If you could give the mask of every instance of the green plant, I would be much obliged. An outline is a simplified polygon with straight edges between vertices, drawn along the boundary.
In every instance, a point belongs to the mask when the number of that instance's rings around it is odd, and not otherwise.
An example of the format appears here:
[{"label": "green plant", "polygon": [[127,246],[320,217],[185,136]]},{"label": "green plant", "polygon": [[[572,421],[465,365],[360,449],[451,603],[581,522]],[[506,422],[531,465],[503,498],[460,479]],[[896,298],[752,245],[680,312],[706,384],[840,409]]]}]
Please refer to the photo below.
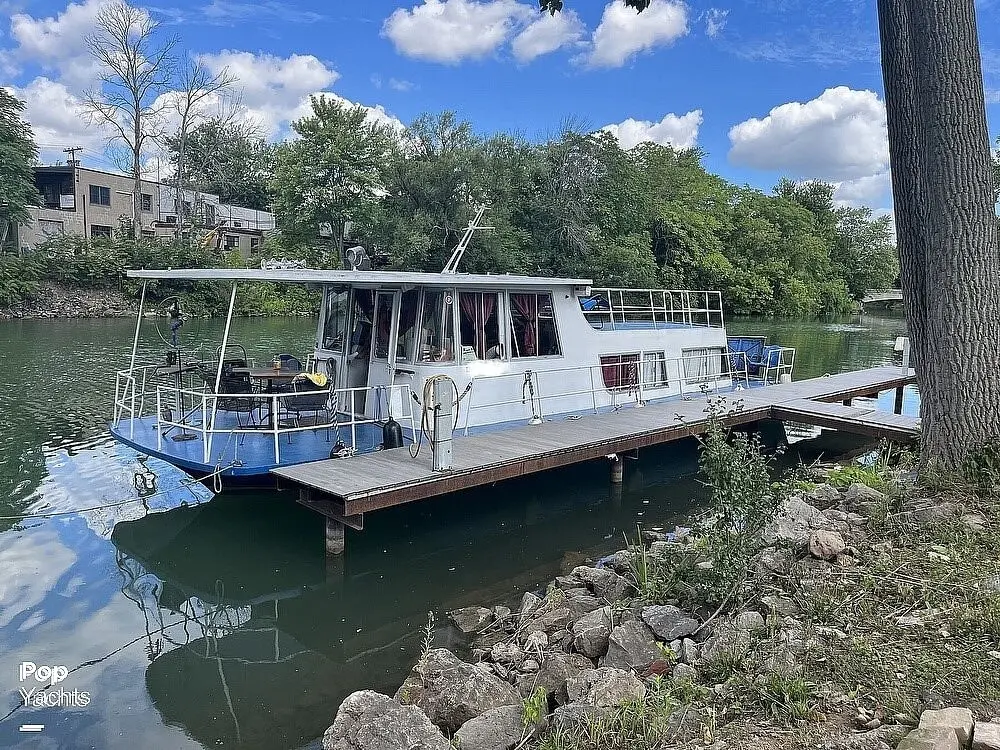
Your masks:
[{"label": "green plant", "polygon": [[427,617],[427,621],[423,629],[424,634],[421,644],[421,658],[424,658],[431,649],[433,641],[434,631],[434,624],[435,620],[433,611],[429,611]]},{"label": "green plant", "polygon": [[967,455],[963,467],[962,473],[978,492],[988,495],[992,493],[995,494],[1000,483],[1000,440],[995,439],[978,446]]},{"label": "green plant", "polygon": [[522,703],[522,719],[524,727],[532,727],[540,724],[548,712],[548,694],[547,690],[544,686],[538,685],[532,692]]}]

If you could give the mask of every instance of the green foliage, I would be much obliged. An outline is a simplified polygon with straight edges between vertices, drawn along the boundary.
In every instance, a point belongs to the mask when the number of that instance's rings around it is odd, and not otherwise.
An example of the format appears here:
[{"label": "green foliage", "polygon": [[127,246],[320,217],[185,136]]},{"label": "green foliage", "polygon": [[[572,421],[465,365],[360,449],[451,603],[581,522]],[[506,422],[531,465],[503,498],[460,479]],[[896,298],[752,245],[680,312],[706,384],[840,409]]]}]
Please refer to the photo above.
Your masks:
[{"label": "green foliage", "polygon": [[1000,488],[1000,440],[994,439],[979,446],[969,452],[965,460],[962,472],[966,480],[970,482],[977,491],[987,496],[996,494]]},{"label": "green foliage", "polygon": [[830,473],[827,480],[834,487],[843,488],[857,483],[865,485],[881,492],[885,492],[891,487],[892,479],[877,466],[853,465],[847,465],[835,468]]},{"label": "green foliage", "polygon": [[28,207],[39,204],[39,196],[34,184],[33,170],[38,154],[30,126],[20,118],[25,105],[0,86],[0,253],[9,233],[9,229],[12,224],[25,221],[29,218]]},{"label": "green foliage", "polygon": [[548,693],[545,686],[539,685],[534,690],[529,697],[525,698],[522,705],[522,719],[525,727],[532,727],[540,724],[548,712]]}]

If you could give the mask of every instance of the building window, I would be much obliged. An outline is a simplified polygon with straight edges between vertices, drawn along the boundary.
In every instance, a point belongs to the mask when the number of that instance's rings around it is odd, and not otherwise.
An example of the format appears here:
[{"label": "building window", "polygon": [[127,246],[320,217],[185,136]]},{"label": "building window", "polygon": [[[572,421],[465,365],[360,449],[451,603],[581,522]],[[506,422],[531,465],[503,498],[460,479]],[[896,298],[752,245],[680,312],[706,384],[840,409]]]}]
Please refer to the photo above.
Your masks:
[{"label": "building window", "polygon": [[227,250],[235,249],[239,247],[239,237],[234,235],[225,235],[224,248]]},{"label": "building window", "polygon": [[152,230],[142,229],[141,232],[142,237],[147,238],[154,238],[156,233]]},{"label": "building window", "polygon": [[152,212],[152,194],[141,194],[141,203],[140,210],[144,212]]},{"label": "building window", "polygon": [[111,192],[109,187],[94,185],[90,185],[89,188],[90,203],[93,205],[111,206]]},{"label": "building window", "polygon": [[216,223],[215,205],[207,202],[204,206],[205,226],[214,226]]},{"label": "building window", "polygon": [[250,237],[250,247],[252,251],[259,248],[261,244],[261,238],[257,237]]},{"label": "building window", "polygon": [[510,305],[512,357],[557,356],[561,353],[553,312],[551,293],[511,293],[510,295]]},{"label": "building window", "polygon": [[178,218],[174,215],[166,215],[164,218],[164,222],[168,224],[176,224]]},{"label": "building window", "polygon": [[112,238],[112,227],[103,225],[91,225],[91,238]]},{"label": "building window", "polygon": [[602,377],[605,387],[609,390],[630,390],[638,384],[638,354],[617,354],[602,356],[600,358]]},{"label": "building window", "polygon": [[64,233],[64,222],[62,221],[39,219],[38,222],[38,228],[41,234],[46,237],[50,237]]},{"label": "building window", "polygon": [[233,220],[231,225],[235,228],[242,228],[244,223],[240,220]]}]

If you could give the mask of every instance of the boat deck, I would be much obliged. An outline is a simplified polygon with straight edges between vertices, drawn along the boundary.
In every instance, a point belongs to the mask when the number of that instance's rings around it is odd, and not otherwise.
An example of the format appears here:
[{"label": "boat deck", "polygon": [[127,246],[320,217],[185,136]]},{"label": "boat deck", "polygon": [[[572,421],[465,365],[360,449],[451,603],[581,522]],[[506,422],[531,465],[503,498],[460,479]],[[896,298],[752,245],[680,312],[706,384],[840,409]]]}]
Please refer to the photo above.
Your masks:
[{"label": "boat deck", "polygon": [[[545,470],[685,438],[703,432],[707,425],[706,404],[711,394],[601,414],[562,419],[496,432],[453,439],[453,469],[444,473],[431,470],[431,449],[425,443],[414,458],[409,447],[356,456],[275,468],[271,472],[290,484],[303,488],[306,503],[327,515],[357,519],[365,513],[458,490],[467,489]],[[741,406],[726,419],[733,426],[774,418],[899,439],[916,435],[920,420],[884,412],[829,403],[901,388],[915,382],[914,372],[896,367],[879,367],[796,382],[714,395],[727,397],[730,404]]]}]

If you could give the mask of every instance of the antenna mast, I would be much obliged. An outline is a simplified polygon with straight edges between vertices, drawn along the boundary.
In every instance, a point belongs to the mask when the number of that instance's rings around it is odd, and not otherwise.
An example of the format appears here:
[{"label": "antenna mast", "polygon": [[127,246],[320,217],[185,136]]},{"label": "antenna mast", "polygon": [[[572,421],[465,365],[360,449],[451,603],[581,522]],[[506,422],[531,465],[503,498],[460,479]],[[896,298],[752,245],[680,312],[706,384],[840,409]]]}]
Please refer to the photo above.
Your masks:
[{"label": "antenna mast", "polygon": [[462,238],[441,272],[452,274],[457,273],[458,265],[471,240],[474,231],[478,229],[485,230],[491,230],[495,227],[482,226],[478,223],[481,221],[486,210],[486,206],[481,206],[467,228]]}]

